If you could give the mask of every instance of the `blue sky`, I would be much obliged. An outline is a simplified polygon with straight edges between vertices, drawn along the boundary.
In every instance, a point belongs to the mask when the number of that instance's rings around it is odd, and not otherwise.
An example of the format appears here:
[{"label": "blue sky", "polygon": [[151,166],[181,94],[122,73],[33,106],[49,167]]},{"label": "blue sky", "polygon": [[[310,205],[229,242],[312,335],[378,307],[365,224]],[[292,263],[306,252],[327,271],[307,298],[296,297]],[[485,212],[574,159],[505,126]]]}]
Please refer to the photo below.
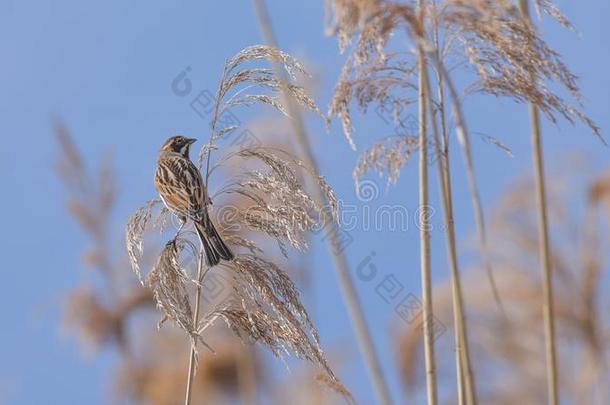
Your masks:
[{"label": "blue sky", "polygon": [[[119,236],[129,213],[139,204],[154,195],[152,180],[157,148],[169,134],[180,133],[206,139],[207,123],[193,113],[186,100],[171,93],[171,82],[187,65],[195,89],[215,89],[225,60],[244,47],[262,42],[250,2],[175,1],[167,2],[0,0],[0,138],[0,170],[4,191],[1,204],[5,230],[0,235],[3,257],[0,306],[3,310],[0,343],[0,400],[12,404],[61,403],[102,403],[113,355],[106,352],[91,360],[83,359],[75,342],[58,333],[62,296],[87,276],[79,257],[88,242],[65,210],[65,193],[52,168],[59,151],[51,130],[54,117],[63,119],[92,168],[106,150],[111,149],[119,180],[119,201],[113,223]],[[610,94],[609,3],[605,1],[558,3],[579,29],[581,37],[565,32],[546,18],[540,28],[581,79],[586,108],[607,135],[610,128],[607,99]],[[531,168],[526,108],[505,100],[474,98],[465,105],[472,130],[492,134],[511,147],[516,157],[512,158],[477,138],[473,140],[477,171],[485,207],[489,207],[510,180]],[[327,105],[344,57],[337,53],[336,40],[323,35],[323,6],[321,1],[291,2],[276,0],[267,2],[281,48],[303,59],[316,75],[320,91],[316,97],[323,110]],[[341,303],[330,259],[321,241],[314,242],[312,268],[317,284],[317,323],[325,346],[347,348],[353,359],[339,372],[362,403],[373,403],[373,393],[351,337],[348,317]],[[360,228],[351,232],[354,242],[346,249],[353,272],[374,251],[373,262],[380,276],[394,274],[408,292],[419,295],[418,230],[412,225],[407,232],[366,232]],[[358,203],[350,177],[355,158],[335,123],[327,134],[321,121],[309,116],[308,127],[322,171],[343,201]],[[375,283],[355,279],[395,400],[403,396],[397,378],[391,331],[401,326],[392,308],[375,293]],[[608,150],[584,128],[561,123],[561,128],[544,124],[544,144],[549,161],[569,151],[586,152],[594,168],[608,165]],[[404,204],[410,213],[416,209],[416,164],[405,168],[397,185],[370,203],[372,207],[382,204]],[[455,152],[454,173],[458,237],[466,237],[473,228],[471,209],[460,157]],[[433,279],[440,280],[447,276],[442,233],[433,233]],[[355,121],[357,141],[361,149],[385,129],[359,119]],[[245,123],[253,116],[245,110],[239,114]],[[472,255],[461,258],[464,265],[477,258]]]}]

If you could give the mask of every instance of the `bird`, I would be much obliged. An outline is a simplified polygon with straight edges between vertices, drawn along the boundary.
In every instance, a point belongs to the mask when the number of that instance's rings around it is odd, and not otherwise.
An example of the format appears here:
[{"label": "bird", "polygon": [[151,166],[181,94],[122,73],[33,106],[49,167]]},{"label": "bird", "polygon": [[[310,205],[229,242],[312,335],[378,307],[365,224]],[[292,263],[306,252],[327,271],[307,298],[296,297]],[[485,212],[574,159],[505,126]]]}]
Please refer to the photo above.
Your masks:
[{"label": "bird", "polygon": [[208,207],[211,202],[199,170],[190,159],[189,153],[190,147],[197,139],[177,135],[169,138],[164,142],[159,151],[154,181],[156,189],[165,206],[182,221],[178,233],[189,219],[193,222],[204,251],[207,265],[211,267],[219,264],[221,260],[232,261],[235,256],[217,231],[209,216]]}]

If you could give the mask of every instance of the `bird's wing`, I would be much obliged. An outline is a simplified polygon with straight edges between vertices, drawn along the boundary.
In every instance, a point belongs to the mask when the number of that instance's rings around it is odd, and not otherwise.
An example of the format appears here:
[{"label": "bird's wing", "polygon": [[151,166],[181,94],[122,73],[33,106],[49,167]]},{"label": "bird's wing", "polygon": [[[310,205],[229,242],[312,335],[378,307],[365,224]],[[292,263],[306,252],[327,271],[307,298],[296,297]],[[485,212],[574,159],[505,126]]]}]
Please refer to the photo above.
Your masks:
[{"label": "bird's wing", "polygon": [[156,188],[164,202],[170,209],[193,220],[198,221],[202,219],[206,202],[206,195],[200,172],[197,168],[190,160],[180,156],[169,156],[159,159],[155,179]]}]

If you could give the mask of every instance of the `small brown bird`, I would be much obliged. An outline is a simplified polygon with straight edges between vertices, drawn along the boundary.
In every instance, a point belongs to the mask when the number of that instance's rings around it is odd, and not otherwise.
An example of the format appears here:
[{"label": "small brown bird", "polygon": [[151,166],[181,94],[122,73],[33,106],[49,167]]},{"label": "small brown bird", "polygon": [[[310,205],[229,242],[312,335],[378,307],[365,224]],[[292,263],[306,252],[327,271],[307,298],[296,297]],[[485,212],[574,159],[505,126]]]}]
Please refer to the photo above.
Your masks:
[{"label": "small brown bird", "polygon": [[209,217],[207,205],[211,203],[201,176],[200,172],[190,159],[189,154],[190,146],[197,140],[181,136],[173,136],[166,140],[159,152],[155,177],[155,186],[166,207],[176,215],[184,225],[188,219],[193,221],[206,255],[206,263],[210,266],[215,266],[223,259],[228,261],[233,260],[234,255],[219,235]]}]

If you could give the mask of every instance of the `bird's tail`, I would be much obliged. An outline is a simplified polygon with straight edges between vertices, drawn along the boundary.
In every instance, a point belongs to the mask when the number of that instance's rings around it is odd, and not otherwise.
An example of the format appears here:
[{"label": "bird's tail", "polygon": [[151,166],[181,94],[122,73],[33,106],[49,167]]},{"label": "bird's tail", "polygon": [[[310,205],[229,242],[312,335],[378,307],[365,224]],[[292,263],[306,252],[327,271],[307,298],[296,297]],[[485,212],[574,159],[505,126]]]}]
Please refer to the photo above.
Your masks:
[{"label": "bird's tail", "polygon": [[200,222],[195,222],[195,226],[203,247],[205,253],[207,265],[211,267],[217,265],[221,259],[229,261],[234,260],[234,255],[230,249],[225,243],[215,228],[208,216],[206,215],[204,219]]}]

